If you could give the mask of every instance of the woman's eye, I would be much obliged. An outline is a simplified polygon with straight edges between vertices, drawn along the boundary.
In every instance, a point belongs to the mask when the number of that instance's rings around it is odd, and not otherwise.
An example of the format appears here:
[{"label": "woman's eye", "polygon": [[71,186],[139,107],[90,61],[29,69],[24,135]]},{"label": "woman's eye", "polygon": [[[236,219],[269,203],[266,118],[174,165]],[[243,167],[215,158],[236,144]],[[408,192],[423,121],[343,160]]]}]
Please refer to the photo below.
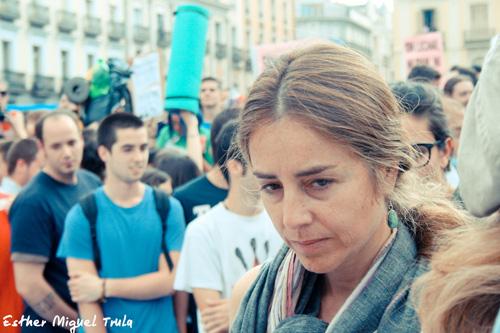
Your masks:
[{"label": "woman's eye", "polygon": [[315,189],[323,189],[327,187],[332,183],[333,183],[333,180],[327,179],[319,179],[312,181],[310,184],[311,187]]},{"label": "woman's eye", "polygon": [[278,184],[271,183],[269,184],[265,184],[261,186],[261,191],[268,193],[272,193],[281,188],[282,187]]}]

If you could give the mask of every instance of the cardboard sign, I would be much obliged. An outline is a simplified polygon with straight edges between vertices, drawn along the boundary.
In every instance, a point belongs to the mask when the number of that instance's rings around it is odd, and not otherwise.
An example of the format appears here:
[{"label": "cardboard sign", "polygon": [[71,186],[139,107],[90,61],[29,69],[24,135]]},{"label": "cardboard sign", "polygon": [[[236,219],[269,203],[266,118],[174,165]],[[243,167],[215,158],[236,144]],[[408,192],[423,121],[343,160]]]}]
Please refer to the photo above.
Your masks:
[{"label": "cardboard sign", "polygon": [[134,59],[132,69],[133,73],[131,78],[133,85],[134,114],[141,118],[146,119],[161,116],[163,111],[163,106],[162,85],[160,73],[160,60],[158,52],[154,52]]},{"label": "cardboard sign", "polygon": [[426,65],[435,69],[441,73],[445,73],[444,53],[442,36],[440,32],[432,32],[407,38],[405,41],[404,48],[406,68],[407,75],[415,65]]}]

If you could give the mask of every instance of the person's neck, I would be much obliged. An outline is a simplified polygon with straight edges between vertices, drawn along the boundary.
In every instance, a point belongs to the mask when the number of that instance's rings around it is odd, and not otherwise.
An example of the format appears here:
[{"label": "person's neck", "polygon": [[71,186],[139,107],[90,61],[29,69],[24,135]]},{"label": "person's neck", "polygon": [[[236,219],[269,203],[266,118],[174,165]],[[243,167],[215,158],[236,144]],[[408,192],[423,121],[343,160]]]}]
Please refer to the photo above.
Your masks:
[{"label": "person's neck", "polygon": [[244,216],[250,217],[255,216],[261,213],[263,209],[263,207],[259,198],[248,194],[245,189],[230,189],[227,197],[224,202],[225,207],[231,212],[239,215]]},{"label": "person's neck", "polygon": [[204,107],[203,110],[203,115],[204,121],[208,123],[212,123],[216,115],[219,113],[220,107],[219,105],[213,105],[215,106],[208,107]]},{"label": "person's neck", "polygon": [[121,181],[117,179],[112,176],[108,176],[105,181],[104,187],[104,191],[109,198],[117,205],[123,207],[132,207],[136,205],[142,201],[144,194],[145,188],[144,184],[139,181],[128,183]]},{"label": "person's neck", "polygon": [[43,171],[44,172],[49,176],[55,180],[62,183],[69,185],[76,185],[78,181],[77,172],[77,171],[70,173],[66,174],[62,174],[55,171],[50,168],[44,168]]},{"label": "person's neck", "polygon": [[206,176],[208,181],[213,185],[216,187],[227,190],[229,186],[222,172],[219,167],[219,166],[215,165],[211,170],[207,172]]},{"label": "person's neck", "polygon": [[385,221],[383,221],[384,224],[380,231],[376,233],[360,251],[354,254],[352,258],[346,258],[343,264],[333,271],[325,274],[325,293],[330,296],[335,295],[335,297],[343,297],[347,298],[354,290],[372,266],[377,256],[383,248],[391,236],[392,231],[387,225]]},{"label": "person's neck", "polygon": [[9,177],[14,183],[20,187],[23,187],[26,183],[26,182],[23,176],[15,172],[11,175],[6,176]]}]

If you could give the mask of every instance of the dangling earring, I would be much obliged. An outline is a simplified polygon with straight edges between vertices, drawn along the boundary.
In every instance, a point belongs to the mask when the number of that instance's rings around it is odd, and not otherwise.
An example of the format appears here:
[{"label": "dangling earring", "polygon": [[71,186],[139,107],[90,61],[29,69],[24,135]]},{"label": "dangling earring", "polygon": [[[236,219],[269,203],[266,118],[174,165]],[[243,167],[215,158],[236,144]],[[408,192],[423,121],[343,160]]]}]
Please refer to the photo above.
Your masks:
[{"label": "dangling earring", "polygon": [[387,222],[389,227],[392,229],[394,229],[398,227],[399,223],[399,221],[397,213],[393,208],[393,206],[391,202],[389,204],[388,218]]}]

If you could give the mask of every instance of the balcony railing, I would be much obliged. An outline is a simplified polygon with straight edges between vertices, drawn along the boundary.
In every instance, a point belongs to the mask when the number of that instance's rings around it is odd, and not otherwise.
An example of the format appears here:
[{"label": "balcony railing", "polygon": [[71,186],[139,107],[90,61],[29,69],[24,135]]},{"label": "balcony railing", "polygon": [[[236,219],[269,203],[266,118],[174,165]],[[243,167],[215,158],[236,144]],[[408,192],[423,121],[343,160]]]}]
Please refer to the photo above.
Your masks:
[{"label": "balcony railing", "polygon": [[0,19],[5,21],[12,22],[20,18],[20,12],[19,1],[15,0],[0,0]]},{"label": "balcony railing", "polygon": [[84,19],[84,33],[86,37],[94,38],[100,35],[102,30],[101,29],[101,22],[100,18],[88,16],[87,15]]},{"label": "balcony railing", "polygon": [[227,55],[227,46],[224,44],[220,43],[216,43],[216,58],[218,59],[222,59],[226,57]]},{"label": "balcony railing", "polygon": [[25,74],[8,70],[4,70],[3,73],[4,80],[8,83],[9,87],[9,90],[10,94],[15,95],[21,94],[21,93],[25,92],[26,88],[25,79]]},{"label": "balcony railing", "polygon": [[165,31],[161,29],[159,30],[158,31],[158,38],[157,43],[158,47],[163,48],[167,48],[169,45],[170,47],[171,39],[171,32],[169,32]]},{"label": "balcony railing", "polygon": [[114,22],[110,22],[109,25],[108,36],[110,40],[115,41],[120,41],[125,35],[125,25],[122,23]]},{"label": "balcony railing", "polygon": [[150,40],[149,31],[150,30],[146,27],[137,25],[135,26],[134,27],[134,31],[133,35],[134,41],[138,44],[143,44]]},{"label": "balcony railing", "polygon": [[33,77],[32,94],[33,96],[39,98],[47,98],[54,94],[54,79],[55,78],[46,76],[40,75],[36,75]]},{"label": "balcony railing", "polygon": [[49,12],[49,8],[47,6],[43,6],[35,3],[30,3],[28,9],[29,23],[30,21],[31,26],[39,28],[42,28],[49,24],[50,20]]},{"label": "balcony railing", "polygon": [[61,9],[58,13],[58,28],[60,32],[66,33],[70,33],[74,31],[77,27],[76,14],[68,11],[62,10]]}]

